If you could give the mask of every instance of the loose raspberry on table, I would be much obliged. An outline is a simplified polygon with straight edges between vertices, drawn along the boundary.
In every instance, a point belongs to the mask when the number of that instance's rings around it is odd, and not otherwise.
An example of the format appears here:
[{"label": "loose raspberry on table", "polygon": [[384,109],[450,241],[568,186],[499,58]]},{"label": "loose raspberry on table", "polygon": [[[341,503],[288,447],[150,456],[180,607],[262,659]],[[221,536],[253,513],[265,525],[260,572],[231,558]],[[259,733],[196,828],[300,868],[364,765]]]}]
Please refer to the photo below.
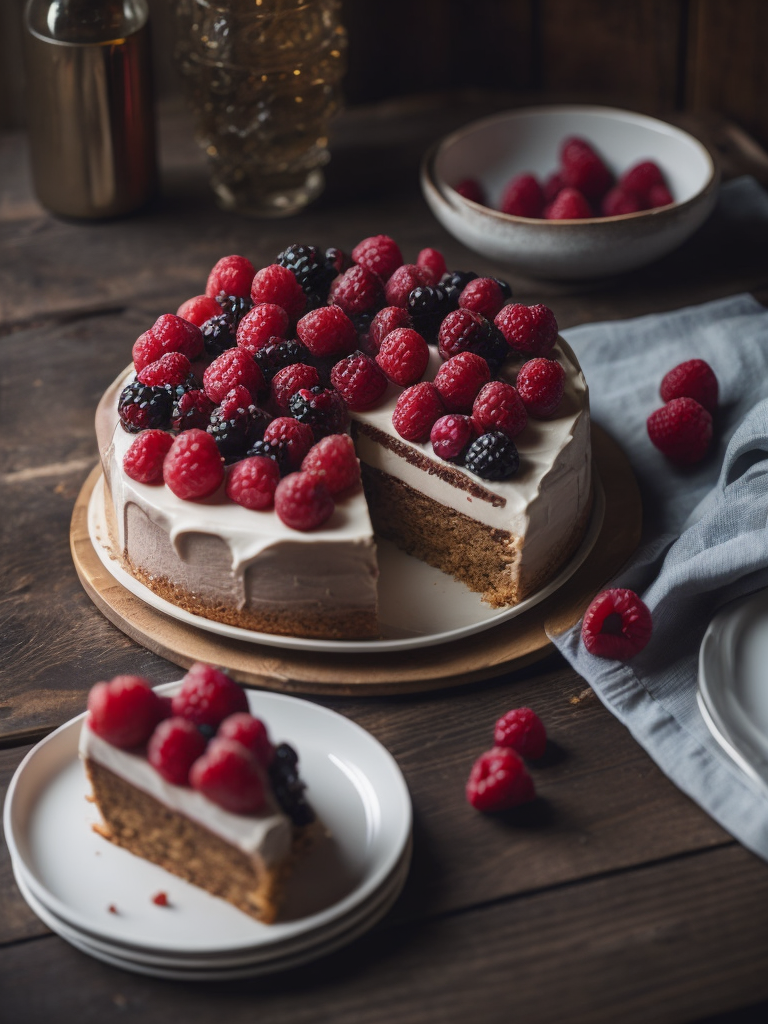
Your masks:
[{"label": "loose raspberry on table", "polygon": [[435,455],[447,461],[460,460],[472,441],[476,438],[477,434],[473,420],[470,416],[451,413],[437,419],[430,430],[430,439]]},{"label": "loose raspberry on table", "polygon": [[569,137],[563,141],[560,152],[562,177],[565,185],[578,190],[590,201],[599,201],[613,184],[613,175],[601,158],[589,143],[579,137]]},{"label": "loose raspberry on table", "polygon": [[561,190],[551,204],[544,208],[544,218],[548,220],[570,220],[585,219],[594,217],[594,213],[589,203],[585,197],[578,189],[567,187]]},{"label": "loose raspberry on table", "polygon": [[400,386],[408,386],[416,383],[424,375],[429,359],[429,347],[423,337],[415,330],[408,328],[397,328],[386,335],[376,356],[376,362],[389,379]]},{"label": "loose raspberry on table", "polygon": [[327,436],[314,445],[302,461],[301,468],[302,472],[313,474],[325,484],[329,492],[334,496],[345,490],[358,485],[360,481],[360,467],[351,437],[346,434],[336,434]]},{"label": "loose raspberry on table", "polygon": [[267,345],[274,338],[284,339],[289,327],[289,317],[283,308],[273,303],[264,302],[253,306],[241,320],[236,333],[236,341],[238,346],[244,349],[252,355]]},{"label": "loose raspberry on table", "polygon": [[177,497],[186,500],[197,500],[213,494],[221,484],[224,478],[224,468],[222,459],[215,441],[207,432],[193,427],[180,434],[175,439],[163,463],[163,472],[164,482]]},{"label": "loose raspberry on table", "polygon": [[501,199],[499,208],[502,213],[529,218],[541,218],[545,201],[542,189],[537,179],[532,174],[519,174],[512,178],[505,187]]},{"label": "loose raspberry on table", "polygon": [[172,435],[162,430],[153,429],[141,432],[133,442],[125,454],[123,461],[123,468],[127,476],[136,481],[146,484],[161,484],[163,480],[163,461],[174,440]]},{"label": "loose raspberry on table", "polygon": [[184,786],[189,784],[189,773],[193,763],[205,752],[207,741],[195,724],[183,717],[175,716],[164,720],[157,725],[149,740],[147,754],[149,762],[165,780],[175,785]]},{"label": "loose raspberry on table", "polygon": [[425,381],[406,388],[398,398],[392,416],[392,424],[398,434],[406,440],[414,442],[422,442],[428,439],[432,427],[437,419],[447,411],[434,384]]},{"label": "loose raspberry on table", "polygon": [[339,307],[350,317],[377,310],[384,302],[384,289],[381,278],[375,273],[363,265],[354,265],[333,281],[329,293],[329,303]]},{"label": "loose raspberry on table", "polygon": [[237,347],[227,350],[214,360],[205,370],[203,376],[204,389],[209,398],[216,403],[221,402],[228,392],[238,384],[247,388],[253,398],[266,387],[263,374],[251,355],[243,349]]},{"label": "loose raspberry on table", "polygon": [[522,707],[510,710],[496,721],[494,732],[494,743],[496,747],[505,747],[513,749],[516,753],[527,759],[536,760],[544,756],[547,742],[546,730],[539,716],[530,708]]},{"label": "loose raspberry on table", "polygon": [[261,720],[248,713],[238,712],[225,719],[220,725],[216,733],[217,738],[225,738],[241,744],[254,756],[263,768],[268,768],[274,757],[274,747],[270,739],[267,728]]},{"label": "loose raspberry on table", "polygon": [[237,329],[235,319],[231,313],[222,313],[206,321],[201,328],[205,352],[209,358],[214,359],[227,350],[235,346]]},{"label": "loose raspberry on table", "polygon": [[282,479],[278,485],[275,495],[275,509],[279,518],[289,527],[301,531],[310,531],[322,525],[331,517],[335,506],[333,498],[325,483],[314,474],[301,471],[290,474]]},{"label": "loose raspberry on table", "polygon": [[504,305],[506,300],[501,285],[496,279],[487,278],[477,278],[469,282],[459,296],[458,303],[460,308],[468,309],[478,313],[490,320],[494,318]]},{"label": "loose raspberry on table", "polygon": [[541,304],[529,306],[518,303],[505,305],[495,318],[494,323],[500,330],[510,348],[519,353],[535,356],[546,356],[556,343],[558,332],[558,325],[552,310]]},{"label": "loose raspberry on table", "polygon": [[256,813],[264,807],[265,797],[260,765],[254,755],[241,744],[225,737],[215,737],[210,743],[205,753],[193,763],[189,776],[190,785],[209,799],[229,812],[243,815]]},{"label": "loose raspberry on table", "polygon": [[279,370],[291,365],[298,363],[308,364],[312,357],[307,347],[297,340],[287,340],[272,338],[269,343],[255,353],[254,360],[261,370],[266,382],[271,382]]},{"label": "loose raspberry on table", "polygon": [[165,706],[146,679],[131,675],[120,675],[107,682],[100,682],[94,685],[89,692],[87,705],[88,709],[87,720],[89,727],[104,740],[122,749],[131,749],[142,745],[148,740],[158,723],[166,715]]},{"label": "loose raspberry on table", "polygon": [[675,200],[672,194],[665,184],[662,183],[657,185],[652,186],[648,193],[647,204],[649,208],[655,208],[672,204]]},{"label": "loose raspberry on table", "polygon": [[118,399],[118,414],[123,430],[134,433],[149,429],[166,429],[169,425],[173,404],[173,397],[171,391],[163,386],[156,387],[133,381],[124,387]]},{"label": "loose raspberry on table", "polygon": [[480,434],[492,431],[500,431],[513,440],[527,425],[527,415],[525,407],[516,388],[504,381],[490,381],[479,392],[473,404],[472,416]]},{"label": "loose raspberry on table", "polygon": [[443,276],[447,271],[445,259],[439,251],[432,248],[427,248],[420,250],[415,264],[428,276],[427,284],[438,284]]},{"label": "loose raspberry on table", "polygon": [[173,430],[179,432],[195,428],[205,430],[210,422],[210,418],[215,406],[202,389],[190,389],[176,398],[171,415],[171,426]]},{"label": "loose raspberry on table", "polygon": [[151,386],[159,386],[168,385],[172,387],[185,383],[192,373],[191,365],[187,357],[179,352],[171,352],[163,355],[156,361],[147,365],[137,373],[137,379],[143,384]]},{"label": "loose raspberry on table", "polygon": [[221,670],[209,664],[196,662],[190,668],[184,677],[180,689],[172,698],[173,715],[187,719],[195,725],[208,727],[215,730],[224,719],[233,713],[248,711],[248,702],[244,690]]},{"label": "loose raspberry on table", "polygon": [[649,609],[636,593],[629,589],[615,588],[603,591],[590,603],[583,620],[581,634],[584,645],[590,653],[599,657],[625,661],[639,653],[648,643],[652,634],[652,618]]},{"label": "loose raspberry on table", "polygon": [[333,305],[320,308],[309,312],[298,321],[296,329],[298,337],[312,355],[319,357],[336,356],[340,357],[351,353],[357,346],[357,333],[352,322],[339,305]]},{"label": "loose raspberry on table", "polygon": [[183,302],[177,310],[176,315],[200,327],[210,318],[220,315],[223,311],[218,302],[212,297],[205,295],[197,295]]},{"label": "loose raspberry on table", "polygon": [[434,383],[447,409],[452,412],[469,413],[480,389],[490,381],[490,368],[485,359],[471,351],[463,351],[448,359],[440,366],[434,379]]},{"label": "loose raspberry on table", "polygon": [[545,181],[542,188],[545,205],[551,204],[565,185],[560,172],[553,172]]},{"label": "loose raspberry on table", "polygon": [[712,439],[713,427],[711,414],[698,402],[691,398],[682,397],[673,399],[649,416],[647,422],[647,429],[650,440],[665,456],[678,465],[689,465],[701,461],[707,454]]},{"label": "loose raspberry on table", "polygon": [[237,255],[231,255],[220,258],[210,272],[207,280],[205,292],[206,296],[215,297],[222,292],[231,295],[247,297],[256,271],[253,265],[247,258]]},{"label": "loose raspberry on table", "polygon": [[291,396],[301,389],[309,389],[320,385],[320,376],[316,367],[303,363],[294,363],[279,370],[272,379],[270,390],[272,401],[276,409],[282,414],[288,413]]},{"label": "loose raspberry on table", "polygon": [[430,275],[422,268],[414,264],[405,264],[394,271],[386,284],[385,293],[385,299],[388,306],[406,308],[409,295],[415,288],[428,284]]},{"label": "loose raspberry on table", "polygon": [[535,799],[534,784],[523,761],[515,751],[505,747],[495,747],[480,756],[472,767],[466,787],[466,797],[470,804],[479,811],[492,812],[510,809]]},{"label": "loose raspberry on table", "polygon": [[643,199],[647,200],[650,189],[655,185],[664,184],[664,177],[658,165],[653,161],[642,161],[624,172],[619,178],[618,185],[623,189],[636,194]]},{"label": "loose raspberry on table", "polygon": [[519,453],[513,441],[504,433],[499,430],[482,434],[471,443],[464,456],[464,466],[483,479],[494,480],[504,480],[514,475],[519,467]]},{"label": "loose raspberry on table", "polygon": [[413,326],[410,316],[404,306],[387,306],[377,312],[371,323],[368,336],[369,348],[374,354],[378,352],[382,342],[388,333],[400,327],[410,328]]},{"label": "loose raspberry on table", "polygon": [[454,190],[464,198],[482,205],[487,205],[485,189],[480,182],[472,178],[465,178],[460,181],[454,186]]},{"label": "loose raspberry on table", "polygon": [[373,359],[361,352],[357,352],[338,361],[331,370],[331,383],[342,396],[350,410],[361,411],[373,408],[382,400],[388,384],[386,375]]},{"label": "loose raspberry on table", "polygon": [[312,429],[308,424],[302,423],[292,417],[275,417],[264,432],[264,440],[269,443],[283,446],[285,452],[286,464],[289,470],[298,470],[302,461],[315,442],[314,435]]},{"label": "loose raspberry on table", "polygon": [[291,396],[289,403],[289,413],[301,422],[310,425],[317,440],[326,435],[344,432],[350,419],[346,404],[341,394],[334,389],[326,389],[316,386],[309,389],[302,388]]},{"label": "loose raspberry on table", "polygon": [[663,401],[668,402],[674,399],[684,397],[693,399],[713,414],[717,408],[719,387],[717,379],[710,365],[702,359],[692,359],[677,365],[663,377],[660,388],[660,394]]},{"label": "loose raspberry on table", "polygon": [[306,307],[306,296],[296,278],[290,270],[277,264],[272,264],[256,272],[251,285],[250,296],[255,305],[266,303],[275,304],[284,310],[291,321],[297,320],[302,314]]},{"label": "loose raspberry on table", "polygon": [[227,497],[238,505],[253,510],[269,509],[273,507],[275,490],[280,479],[280,470],[276,461],[270,458],[261,456],[254,456],[243,459],[232,466],[227,477],[226,488]]},{"label": "loose raspberry on table", "polygon": [[403,264],[402,254],[396,242],[390,237],[386,235],[378,235],[365,238],[355,246],[351,255],[356,264],[360,265],[377,275],[382,281],[386,281],[398,267]]},{"label": "loose raspberry on table", "polygon": [[564,392],[565,371],[559,362],[542,357],[538,357],[524,363],[518,372],[516,386],[519,394],[528,414],[536,418],[546,418],[554,414],[559,406]]}]

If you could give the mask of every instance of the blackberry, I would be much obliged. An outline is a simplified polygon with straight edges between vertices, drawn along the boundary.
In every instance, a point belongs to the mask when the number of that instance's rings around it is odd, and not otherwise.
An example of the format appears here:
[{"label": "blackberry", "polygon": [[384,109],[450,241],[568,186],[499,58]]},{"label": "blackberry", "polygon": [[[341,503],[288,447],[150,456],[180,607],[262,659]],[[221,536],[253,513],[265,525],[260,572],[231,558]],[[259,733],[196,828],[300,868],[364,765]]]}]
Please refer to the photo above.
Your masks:
[{"label": "blackberry", "polygon": [[484,325],[476,342],[470,346],[470,350],[483,357],[488,363],[492,374],[496,373],[511,351],[500,329],[492,321],[487,321],[487,325]]},{"label": "blackberry", "polygon": [[308,349],[301,342],[294,340],[284,340],[276,338],[260,349],[254,355],[255,361],[261,369],[266,383],[269,384],[274,376],[280,369],[298,362],[309,363],[312,357]]},{"label": "blackberry", "polygon": [[235,330],[245,315],[254,305],[253,301],[248,297],[244,297],[231,295],[222,292],[217,295],[216,300],[222,308],[223,313],[231,315],[233,319]]},{"label": "blackberry", "polygon": [[351,317],[352,322],[357,332],[360,339],[365,340],[370,332],[371,324],[377,312],[364,312]]},{"label": "blackberry", "polygon": [[237,326],[234,315],[230,313],[223,313],[211,318],[203,324],[201,329],[206,353],[211,359],[215,359],[226,350],[232,348],[236,345],[236,336]]},{"label": "blackberry", "polygon": [[513,294],[512,289],[508,282],[497,278],[490,278],[498,284],[502,291],[506,303],[512,298]]},{"label": "blackberry", "polygon": [[126,431],[136,433],[146,429],[168,429],[173,403],[172,389],[162,386],[146,386],[137,381],[133,381],[122,390],[118,403],[118,409],[121,425]]},{"label": "blackberry", "polygon": [[269,414],[254,405],[250,405],[246,408],[238,407],[227,416],[223,416],[220,412],[221,407],[217,407],[211,416],[207,431],[213,438],[226,464],[230,464],[243,458],[256,441],[262,439],[264,431],[271,420]]},{"label": "blackberry", "polygon": [[448,294],[454,306],[458,305],[458,299],[462,291],[470,281],[476,279],[478,275],[471,271],[449,271],[444,274],[439,282]]},{"label": "blackberry", "polygon": [[333,389],[316,386],[310,389],[303,388],[292,395],[289,401],[290,414],[298,420],[311,426],[317,441],[326,435],[344,432],[348,422],[348,413],[346,403],[340,394]]},{"label": "blackberry", "polygon": [[341,250],[336,247],[328,247],[325,252],[325,260],[328,272],[333,274],[333,276],[340,274],[353,265],[353,261]]},{"label": "blackberry", "polygon": [[273,791],[279,804],[295,825],[302,826],[309,824],[314,820],[314,813],[304,796],[305,786],[298,773],[298,759],[292,748],[286,744],[279,744],[275,749],[274,756],[268,770]]},{"label": "blackberry", "polygon": [[286,444],[281,441],[267,441],[263,439],[258,440],[250,447],[246,453],[246,457],[261,456],[271,458],[277,463],[281,476],[289,472],[291,468],[290,463],[290,455]]},{"label": "blackberry", "polygon": [[439,285],[433,286],[418,286],[411,291],[407,300],[407,309],[412,319],[414,328],[419,333],[429,342],[435,342],[440,325],[447,314],[453,310],[455,304],[443,287]]},{"label": "blackberry", "polygon": [[305,294],[317,303],[313,308],[325,304],[331,283],[338,272],[333,264],[328,262],[325,255],[316,246],[294,244],[286,249],[277,256],[276,262],[293,273]]},{"label": "blackberry", "polygon": [[171,426],[173,430],[180,432],[194,428],[206,430],[209,424],[211,415],[214,409],[214,404],[200,387],[186,390],[174,400],[171,416]]},{"label": "blackberry", "polygon": [[512,476],[517,472],[519,465],[519,454],[513,441],[505,434],[499,431],[484,433],[471,444],[465,455],[464,464],[468,469],[484,479],[493,480],[502,480]]}]

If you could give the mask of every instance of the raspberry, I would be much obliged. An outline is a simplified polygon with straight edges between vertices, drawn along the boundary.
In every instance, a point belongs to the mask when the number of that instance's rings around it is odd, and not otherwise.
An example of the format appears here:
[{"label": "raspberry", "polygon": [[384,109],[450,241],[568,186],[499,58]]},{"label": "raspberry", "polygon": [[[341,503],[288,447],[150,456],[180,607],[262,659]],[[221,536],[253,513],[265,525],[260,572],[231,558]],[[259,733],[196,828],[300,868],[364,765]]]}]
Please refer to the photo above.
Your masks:
[{"label": "raspberry", "polygon": [[182,303],[175,314],[200,328],[210,318],[220,315],[223,311],[216,299],[206,295],[199,295],[191,298]]},{"label": "raspberry", "polygon": [[641,651],[649,641],[652,633],[652,619],[649,609],[636,593],[628,589],[615,588],[603,591],[592,602],[585,613],[581,632],[583,643],[590,653],[599,657],[621,660],[627,660]]},{"label": "raspberry", "polygon": [[223,292],[228,295],[243,297],[248,296],[255,273],[255,269],[253,265],[246,257],[235,255],[220,258],[210,272],[207,280],[205,292],[206,296],[214,297]]},{"label": "raspberry", "polygon": [[494,278],[476,278],[467,284],[459,297],[458,304],[460,308],[468,309],[478,313],[490,320],[492,320],[505,304],[505,298],[501,286]]},{"label": "raspberry", "polygon": [[512,439],[525,428],[527,421],[527,414],[517,389],[511,385],[502,381],[491,381],[480,390],[472,406],[472,415],[479,432],[500,431]]},{"label": "raspberry", "polygon": [[374,407],[379,403],[387,388],[387,378],[382,370],[373,359],[360,351],[337,362],[330,372],[331,383],[342,396],[350,409],[356,411],[363,411]]},{"label": "raspberry", "polygon": [[528,414],[538,418],[550,417],[558,408],[564,391],[565,373],[563,367],[555,360],[538,357],[523,364],[518,373],[516,387]]},{"label": "raspberry", "polygon": [[391,276],[387,282],[385,290],[385,298],[388,306],[406,308],[409,294],[417,287],[428,284],[428,273],[422,268],[415,265],[406,264],[398,268]]},{"label": "raspberry", "polygon": [[482,434],[467,449],[464,459],[464,465],[471,471],[482,478],[490,480],[502,480],[513,476],[519,468],[519,454],[512,440],[503,432],[495,431]]},{"label": "raspberry", "polygon": [[302,472],[311,474],[323,481],[331,495],[335,495],[360,483],[360,467],[351,437],[346,434],[328,435],[315,444],[303,460],[301,466]]},{"label": "raspberry", "polygon": [[548,205],[552,203],[559,193],[565,186],[562,176],[559,172],[553,172],[545,181],[542,190],[545,204]]},{"label": "raspberry", "polygon": [[655,208],[672,204],[675,200],[671,193],[665,184],[661,183],[660,184],[652,186],[648,193],[647,200],[647,204],[649,208]]},{"label": "raspberry", "polygon": [[664,179],[661,171],[656,163],[652,161],[644,161],[635,165],[621,175],[618,183],[619,187],[629,192],[633,192],[646,201],[651,188],[657,185],[664,185]]},{"label": "raspberry", "polygon": [[411,318],[404,306],[387,306],[377,312],[370,326],[369,337],[370,346],[374,353],[378,351],[382,342],[388,333],[400,327],[411,328],[412,324]]},{"label": "raspberry", "polygon": [[311,426],[317,439],[329,434],[342,433],[347,426],[349,419],[346,403],[340,394],[333,389],[325,389],[316,386],[309,389],[303,388],[292,395],[289,401],[290,414],[300,421]]},{"label": "raspberry", "polygon": [[357,265],[350,268],[334,280],[329,293],[329,303],[338,306],[350,317],[378,309],[383,303],[383,287],[381,279],[372,271],[361,265]]},{"label": "raspberry", "polygon": [[235,346],[237,329],[234,317],[229,313],[223,313],[210,319],[201,326],[203,341],[206,355],[211,359],[215,359],[225,351]]},{"label": "raspberry", "polygon": [[224,470],[221,456],[214,440],[211,435],[200,429],[192,428],[177,436],[164,460],[163,469],[164,481],[176,496],[185,500],[195,500],[209,496],[217,490],[224,478]]},{"label": "raspberry", "polygon": [[161,484],[163,480],[163,461],[173,442],[172,435],[162,430],[148,430],[140,433],[126,452],[123,461],[123,468],[128,477],[136,481],[147,484]]},{"label": "raspberry", "polygon": [[158,360],[164,353],[160,340],[153,335],[151,330],[142,333],[136,340],[132,348],[132,357],[136,370],[139,371],[145,367]]},{"label": "raspberry", "polygon": [[453,356],[441,365],[434,379],[434,383],[446,408],[452,412],[469,413],[479,391],[490,379],[490,371],[487,361],[473,352],[465,351]]},{"label": "raspberry", "polygon": [[245,712],[239,712],[228,717],[222,722],[217,731],[216,737],[228,739],[241,744],[254,756],[263,768],[268,768],[274,757],[274,748],[270,740],[267,728],[261,720]]},{"label": "raspberry", "polygon": [[398,434],[406,440],[416,442],[426,441],[429,437],[431,429],[436,420],[446,411],[436,387],[431,382],[421,382],[405,389],[398,398],[392,416],[392,423]]},{"label": "raspberry", "polygon": [[251,285],[250,296],[255,305],[262,303],[269,303],[278,305],[286,312],[290,320],[295,321],[304,312],[306,305],[306,296],[296,278],[290,270],[277,264],[272,264],[256,272]]},{"label": "raspberry", "polygon": [[173,405],[173,397],[170,391],[164,387],[155,387],[142,384],[138,381],[132,381],[122,391],[118,400],[118,412],[121,424],[126,431],[134,433],[149,429],[164,429],[168,427]]},{"label": "raspberry", "polygon": [[612,185],[613,176],[601,158],[585,140],[571,136],[563,141],[560,152],[562,177],[565,185],[577,190],[589,201],[599,201]]},{"label": "raspberry", "polygon": [[639,195],[620,186],[615,186],[603,197],[600,208],[603,216],[615,216],[638,212],[645,208]]},{"label": "raspberry", "polygon": [[120,675],[107,682],[100,682],[94,685],[88,694],[88,724],[95,733],[109,743],[122,749],[130,749],[144,744],[150,737],[157,724],[165,715],[165,707],[146,679],[131,675]]},{"label": "raspberry", "polygon": [[331,356],[342,356],[351,353],[357,347],[357,333],[352,322],[339,305],[325,307],[309,312],[299,320],[296,329],[297,335],[301,341],[313,355],[318,357]]},{"label": "raspberry", "polygon": [[271,382],[279,370],[296,363],[309,363],[311,355],[308,349],[300,341],[272,338],[269,343],[255,353],[254,360],[261,370],[266,382]]},{"label": "raspberry", "polygon": [[286,465],[289,470],[297,470],[301,465],[303,458],[315,443],[312,429],[308,424],[302,423],[292,417],[276,417],[269,425],[264,433],[264,441],[271,444],[282,445],[285,452]]},{"label": "raspberry", "polygon": [[245,691],[223,672],[211,665],[196,661],[190,668],[182,681],[181,689],[172,697],[172,713],[188,720],[197,726],[204,726],[216,729],[225,718],[232,714],[249,710]]},{"label": "raspberry", "polygon": [[454,187],[455,191],[464,198],[482,205],[487,205],[486,196],[484,188],[476,179],[466,178],[457,183]]},{"label": "raspberry", "polygon": [[649,416],[647,422],[647,430],[651,442],[671,461],[679,465],[688,465],[701,461],[707,453],[712,439],[712,416],[700,403],[691,398],[683,397],[673,399]]},{"label": "raspberry", "polygon": [[492,812],[510,809],[535,799],[535,792],[533,782],[521,758],[513,750],[503,747],[495,747],[480,756],[472,767],[466,787],[466,797],[470,804],[479,811]]},{"label": "raspberry", "polygon": [[351,254],[354,261],[379,277],[382,281],[386,281],[398,267],[403,264],[402,254],[396,242],[387,235],[379,235],[366,238],[356,245]]},{"label": "raspberry", "polygon": [[307,531],[317,528],[327,521],[334,511],[334,501],[325,483],[312,473],[302,472],[294,472],[283,478],[278,485],[275,495],[275,509],[280,520],[293,529]]},{"label": "raspberry", "polygon": [[161,891],[152,896],[152,901],[155,905],[165,907],[170,906],[167,894],[163,891]]},{"label": "raspberry", "polygon": [[176,785],[183,786],[188,784],[191,766],[206,750],[206,739],[192,722],[184,718],[176,716],[166,719],[158,724],[149,740],[147,754],[149,762],[166,781]]},{"label": "raspberry", "polygon": [[447,273],[447,268],[445,260],[443,256],[439,251],[432,248],[425,248],[420,251],[417,257],[416,265],[428,276],[427,284],[435,284],[439,283],[443,275]]},{"label": "raspberry", "polygon": [[451,311],[443,320],[437,336],[439,354],[446,360],[461,352],[470,351],[480,356],[486,360],[490,368],[495,370],[510,352],[501,333],[493,323],[478,313],[465,309]]},{"label": "raspberry", "polygon": [[288,412],[290,397],[301,389],[308,389],[320,385],[320,375],[315,367],[302,363],[294,363],[278,371],[273,378],[270,387],[272,400],[276,409],[283,413]]},{"label": "raspberry", "polygon": [[273,303],[264,302],[254,306],[242,319],[237,329],[236,337],[237,345],[253,355],[257,351],[265,346],[274,338],[284,338],[289,328],[289,317],[283,308]]},{"label": "raspberry", "polygon": [[437,335],[443,319],[454,309],[453,300],[441,285],[425,285],[414,288],[408,296],[407,309],[413,321],[414,328],[428,341],[437,340]]},{"label": "raspberry", "polygon": [[544,207],[544,195],[537,179],[532,174],[519,174],[510,180],[503,191],[499,208],[501,212],[510,215],[531,218],[540,218]]},{"label": "raspberry", "polygon": [[594,214],[591,207],[585,197],[578,189],[567,187],[561,190],[551,204],[544,209],[544,218],[550,220],[571,220],[592,218]]},{"label": "raspberry", "polygon": [[496,747],[511,748],[522,757],[534,760],[541,758],[545,754],[547,740],[545,727],[536,713],[530,708],[523,707],[510,710],[495,723],[494,742]]},{"label": "raspberry", "polygon": [[[161,354],[174,351],[180,352],[192,361],[201,356],[204,350],[202,334],[199,327],[174,314],[165,314],[158,317],[149,333],[159,342],[162,350]],[[143,367],[136,366],[137,370]]]},{"label": "raspberry", "polygon": [[274,503],[274,493],[280,478],[280,470],[275,460],[261,456],[254,456],[238,461],[230,470],[226,485],[226,494],[229,499],[239,505],[252,510],[270,509]]},{"label": "raspberry", "polygon": [[686,397],[693,399],[713,415],[717,407],[718,399],[718,381],[709,364],[700,359],[692,359],[676,366],[665,375],[660,385],[660,394],[663,401],[668,402],[674,399]]},{"label": "raspberry", "polygon": [[400,386],[408,386],[416,383],[424,375],[429,359],[429,349],[425,340],[417,331],[407,328],[397,328],[386,335],[376,356],[376,362],[389,379]]},{"label": "raspberry", "polygon": [[242,744],[229,739],[216,737],[212,740],[204,754],[195,761],[190,772],[190,785],[214,803],[235,814],[254,814],[263,808],[265,801],[264,786],[258,761]]},{"label": "raspberry", "polygon": [[501,331],[509,347],[516,351],[527,355],[546,356],[552,349],[557,339],[558,327],[554,314],[549,308],[541,304],[526,306],[519,303],[505,305],[493,321]]},{"label": "raspberry", "polygon": [[242,348],[233,348],[226,351],[212,362],[206,369],[203,376],[204,391],[212,401],[219,403],[231,389],[238,385],[245,386],[253,397],[266,387],[262,372],[251,356]]},{"label": "raspberry", "polygon": [[435,455],[445,460],[459,460],[470,444],[477,437],[474,422],[470,416],[451,413],[441,417],[433,424],[430,433],[430,439]]},{"label": "raspberry", "polygon": [[165,385],[174,386],[184,383],[191,374],[191,365],[187,357],[179,352],[171,352],[163,355],[156,361],[147,365],[137,373],[137,379],[143,384],[151,386],[161,386]]},{"label": "raspberry", "polygon": [[202,389],[192,389],[185,392],[177,398],[172,410],[171,419],[171,426],[173,430],[181,432],[193,428],[205,430],[210,422],[210,418],[215,406]]}]

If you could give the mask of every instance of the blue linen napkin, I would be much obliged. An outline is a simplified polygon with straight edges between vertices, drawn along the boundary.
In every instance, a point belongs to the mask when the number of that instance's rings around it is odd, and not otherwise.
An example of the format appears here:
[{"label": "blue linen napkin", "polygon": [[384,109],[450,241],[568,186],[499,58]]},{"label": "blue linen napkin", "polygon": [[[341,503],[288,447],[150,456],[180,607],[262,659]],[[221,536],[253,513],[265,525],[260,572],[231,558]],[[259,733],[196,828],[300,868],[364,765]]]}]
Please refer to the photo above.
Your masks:
[{"label": "blue linen napkin", "polygon": [[[652,612],[654,632],[646,649],[625,664],[589,655],[580,640],[580,625],[553,640],[560,651],[671,780],[744,845],[768,860],[768,792],[741,771],[710,734],[697,706],[697,658],[703,634],[716,611],[736,598],[768,586],[768,310],[747,294],[625,321],[584,325],[563,333],[581,361],[589,385],[593,421],[605,428],[620,444],[632,463],[643,497],[644,531],[640,548],[612,585],[631,588],[641,595]],[[720,384],[720,408],[715,418],[715,447],[710,457],[696,467],[677,469],[650,444],[645,426],[648,415],[662,404],[658,391],[663,373],[689,358],[702,358],[712,366]],[[720,213],[763,220],[768,242],[768,196],[753,179],[740,179],[723,188]]]}]

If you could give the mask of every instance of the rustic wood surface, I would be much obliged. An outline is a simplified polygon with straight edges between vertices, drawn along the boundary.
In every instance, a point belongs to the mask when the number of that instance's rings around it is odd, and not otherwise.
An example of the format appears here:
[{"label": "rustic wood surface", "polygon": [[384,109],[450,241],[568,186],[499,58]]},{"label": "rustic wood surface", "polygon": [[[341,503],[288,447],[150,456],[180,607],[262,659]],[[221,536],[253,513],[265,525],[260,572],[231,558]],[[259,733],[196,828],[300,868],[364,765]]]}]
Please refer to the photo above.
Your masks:
[{"label": "rustic wood surface", "polygon": [[[198,1024],[222,1020],[377,1022],[482,1021],[764,1021],[768,1003],[768,867],[735,842],[668,781],[565,661],[554,655],[526,669],[448,691],[376,698],[324,697],[322,701],[367,728],[392,751],[407,778],[415,808],[414,864],[406,890],[385,922],[351,949],[292,973],[251,983],[193,986],[141,978],[98,964],[50,934],[27,908],[13,884],[7,849],[0,849],[0,1021],[19,1022],[138,1020],[151,1024],[177,1017]],[[164,193],[152,209],[130,220],[94,225],[67,223],[45,215],[28,189],[22,136],[0,135],[0,544],[3,585],[0,595],[0,784],[4,789],[30,743],[83,709],[88,688],[97,680],[130,670],[163,682],[178,677],[178,668],[135,643],[101,615],[80,586],[69,552],[69,522],[75,500],[97,457],[91,419],[99,396],[124,365],[131,342],[148,323],[202,288],[208,268],[224,253],[241,251],[262,263],[295,239],[350,247],[367,233],[390,232],[410,256],[429,243],[443,249],[450,264],[506,274],[462,249],[434,223],[416,189],[419,155],[442,132],[505,102],[451,97],[353,112],[339,124],[327,195],[316,207],[290,222],[247,222],[216,210],[184,118],[173,113],[162,121]],[[693,242],[653,267],[627,278],[584,285],[543,285],[513,277],[519,298],[551,304],[562,327],[590,320],[633,316],[746,290],[768,299],[768,245],[749,223],[726,232],[716,215]],[[489,745],[494,718],[517,704],[536,707],[553,739],[546,761],[536,769],[537,803],[502,820],[478,816],[463,800],[463,785],[472,760]],[[723,120],[701,117],[690,124],[721,157],[727,174],[748,170],[767,180],[764,154]]]}]

